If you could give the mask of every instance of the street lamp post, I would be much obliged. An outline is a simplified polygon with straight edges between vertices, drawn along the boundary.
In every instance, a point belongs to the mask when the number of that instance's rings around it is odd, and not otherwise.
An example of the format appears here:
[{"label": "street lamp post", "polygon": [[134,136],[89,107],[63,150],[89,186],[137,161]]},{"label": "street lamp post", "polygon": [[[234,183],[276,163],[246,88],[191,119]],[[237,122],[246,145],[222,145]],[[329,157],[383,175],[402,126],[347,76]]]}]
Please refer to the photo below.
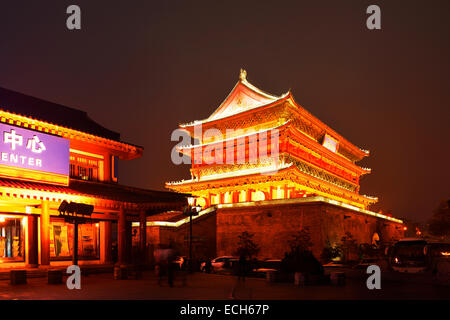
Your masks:
[{"label": "street lamp post", "polygon": [[190,220],[189,225],[190,225],[189,230],[189,271],[192,272],[192,215],[193,213],[191,208],[189,216]]},{"label": "street lamp post", "polygon": [[185,210],[185,215],[189,215],[189,262],[188,266],[189,268],[189,272],[193,272],[192,263],[192,217],[197,215],[198,213],[198,207],[195,206],[195,197],[188,197],[188,205]]},{"label": "street lamp post", "polygon": [[72,261],[72,265],[78,265],[78,222],[75,218],[74,221],[74,227],[73,246],[73,252]]}]

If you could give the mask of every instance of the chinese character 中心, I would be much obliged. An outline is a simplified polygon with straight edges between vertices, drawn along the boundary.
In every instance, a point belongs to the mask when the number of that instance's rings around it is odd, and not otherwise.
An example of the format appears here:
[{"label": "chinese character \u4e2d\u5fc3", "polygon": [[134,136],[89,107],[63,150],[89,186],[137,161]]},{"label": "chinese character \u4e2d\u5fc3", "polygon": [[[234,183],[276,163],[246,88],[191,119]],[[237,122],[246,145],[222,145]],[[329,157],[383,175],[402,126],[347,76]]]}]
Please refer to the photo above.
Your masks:
[{"label": "chinese character \u4e2d\u5fc3", "polygon": [[11,149],[14,150],[16,149],[16,145],[22,146],[23,144],[23,137],[20,135],[16,134],[16,132],[13,128],[10,132],[5,131],[4,134],[4,143],[11,143]]},{"label": "chinese character \u4e2d\u5fc3", "polygon": [[27,145],[26,147],[27,149],[31,149],[32,152],[36,153],[40,153],[46,150],[44,143],[41,141],[39,139],[35,134],[33,137],[33,138],[28,139]]}]

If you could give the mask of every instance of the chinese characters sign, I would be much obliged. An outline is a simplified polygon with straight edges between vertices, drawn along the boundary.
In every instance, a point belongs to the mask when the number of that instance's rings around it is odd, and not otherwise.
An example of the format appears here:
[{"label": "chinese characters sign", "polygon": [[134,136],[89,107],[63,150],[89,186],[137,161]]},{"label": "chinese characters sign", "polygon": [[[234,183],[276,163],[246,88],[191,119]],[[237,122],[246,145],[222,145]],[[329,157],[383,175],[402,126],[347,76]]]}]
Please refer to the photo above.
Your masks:
[{"label": "chinese characters sign", "polygon": [[68,180],[69,170],[69,140],[48,134],[17,127],[0,123],[0,177],[16,178],[26,180],[67,185]]},{"label": "chinese characters sign", "polygon": [[333,152],[335,152],[337,151],[338,141],[334,139],[330,136],[329,135],[325,135],[323,143],[323,146]]}]

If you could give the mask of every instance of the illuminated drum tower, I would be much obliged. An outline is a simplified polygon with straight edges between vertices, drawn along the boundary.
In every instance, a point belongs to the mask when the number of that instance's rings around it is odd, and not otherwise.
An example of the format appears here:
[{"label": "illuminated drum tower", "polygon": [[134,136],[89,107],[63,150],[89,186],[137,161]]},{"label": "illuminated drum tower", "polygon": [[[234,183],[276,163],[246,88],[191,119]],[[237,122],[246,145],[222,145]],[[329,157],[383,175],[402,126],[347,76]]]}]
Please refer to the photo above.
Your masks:
[{"label": "illuminated drum tower", "polygon": [[[370,205],[376,202],[377,198],[359,194],[361,176],[370,173],[370,169],[360,167],[356,163],[369,155],[369,151],[357,147],[298,104],[290,91],[280,96],[269,94],[255,87],[247,81],[245,70],[241,70],[239,80],[231,92],[218,108],[207,119],[180,125],[180,129],[184,130],[199,143],[191,145],[179,144],[178,151],[192,159],[191,179],[166,184],[167,188],[180,192],[193,194],[204,209],[214,207],[217,212],[218,241],[224,241],[218,235],[223,228],[223,237],[231,236],[229,230],[253,230],[257,237],[260,231],[256,229],[252,219],[263,211],[271,213],[280,209],[281,216],[280,225],[287,223],[289,215],[282,205],[296,206],[301,205],[304,214],[292,220],[296,229],[300,228],[310,211],[306,210],[305,204],[322,203],[348,211],[350,215],[369,216],[384,220],[390,223],[401,223],[400,220],[367,210]],[[310,227],[314,225],[323,225],[323,221],[308,223]],[[242,218],[251,211],[253,216],[246,220]],[[226,217],[225,211],[233,214],[236,218]],[[269,222],[266,230],[262,234],[275,225]],[[244,227],[240,229],[230,227],[236,224]],[[378,227],[375,227],[368,231],[373,234]],[[218,244],[218,252],[227,252],[220,249],[222,245]],[[247,225],[237,221],[252,221]],[[326,231],[322,240],[330,237]],[[345,228],[335,233],[340,235]],[[355,233],[359,233],[355,224]],[[224,211],[222,215],[218,211]]]}]

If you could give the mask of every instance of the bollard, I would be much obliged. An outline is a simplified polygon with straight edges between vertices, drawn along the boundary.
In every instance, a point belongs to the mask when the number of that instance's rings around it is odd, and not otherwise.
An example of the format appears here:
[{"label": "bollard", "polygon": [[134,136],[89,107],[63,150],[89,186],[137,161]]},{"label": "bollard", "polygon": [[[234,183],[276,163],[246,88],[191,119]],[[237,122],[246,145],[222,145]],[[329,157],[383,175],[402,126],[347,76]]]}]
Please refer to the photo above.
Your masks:
[{"label": "bollard", "polygon": [[11,285],[27,284],[27,277],[26,270],[11,270],[10,273],[10,281]]},{"label": "bollard", "polygon": [[116,266],[114,266],[114,269],[113,274],[114,280],[119,280],[120,278],[120,267]]},{"label": "bollard", "polygon": [[294,284],[297,286],[304,286],[306,283],[306,279],[305,274],[304,274],[300,272],[295,272],[294,279]]},{"label": "bollard", "polygon": [[125,280],[128,278],[127,275],[127,268],[123,266],[115,266],[114,269],[114,279],[117,280]]},{"label": "bollard", "polygon": [[62,270],[48,270],[48,284],[62,284],[63,282],[63,274]]},{"label": "bollard", "polygon": [[341,286],[345,285],[345,273],[343,272],[333,272],[330,277],[331,283],[331,284],[339,286]]},{"label": "bollard", "polygon": [[266,274],[266,280],[268,283],[272,283],[275,282],[275,272],[273,271],[267,271]]}]

